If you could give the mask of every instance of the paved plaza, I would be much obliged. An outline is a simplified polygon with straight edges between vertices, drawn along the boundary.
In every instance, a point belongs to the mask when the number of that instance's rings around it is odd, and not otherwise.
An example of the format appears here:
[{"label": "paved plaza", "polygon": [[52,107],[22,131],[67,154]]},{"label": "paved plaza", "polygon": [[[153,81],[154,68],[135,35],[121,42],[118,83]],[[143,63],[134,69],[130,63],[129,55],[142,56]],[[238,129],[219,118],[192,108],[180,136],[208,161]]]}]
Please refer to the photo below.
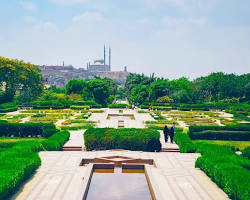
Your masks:
[{"label": "paved plaza", "polygon": [[[97,158],[111,156],[121,156],[133,158],[150,159],[154,159],[154,165],[146,165],[146,171],[156,199],[163,200],[221,200],[228,199],[227,195],[199,169],[195,168],[195,161],[201,154],[170,152],[158,152],[121,151],[94,151],[88,152],[84,151],[84,143],[83,134],[85,130],[78,131],[70,131],[71,135],[70,139],[65,145],[65,147],[73,147],[81,146],[83,150],[77,152],[69,151],[47,152],[40,152],[39,154],[42,160],[42,164],[34,175],[14,197],[14,199],[21,200],[82,200],[85,190],[86,180],[89,175],[88,165],[84,166],[79,166],[83,158]],[[107,114],[119,112],[116,110],[106,109],[104,113],[93,113],[89,120],[94,120],[98,122],[97,127],[117,127],[117,120],[107,120]],[[125,110],[124,113],[135,115],[135,120],[127,120],[124,127],[144,128],[144,121],[155,120],[148,114],[140,114],[132,110]],[[160,130],[161,136],[160,140],[163,148],[178,148],[178,145],[164,142],[163,134]]]}]

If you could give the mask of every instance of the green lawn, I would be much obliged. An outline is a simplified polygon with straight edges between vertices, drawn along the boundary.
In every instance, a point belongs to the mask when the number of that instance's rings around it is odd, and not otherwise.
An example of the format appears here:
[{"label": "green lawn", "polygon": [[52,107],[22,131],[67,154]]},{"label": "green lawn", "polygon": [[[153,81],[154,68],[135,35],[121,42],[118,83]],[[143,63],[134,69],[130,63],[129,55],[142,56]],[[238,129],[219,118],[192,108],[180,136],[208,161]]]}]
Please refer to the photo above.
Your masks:
[{"label": "green lawn", "polygon": [[250,141],[232,141],[216,140],[192,140],[193,143],[203,143],[210,144],[225,145],[233,146],[240,149],[241,150],[245,149],[246,147],[250,146]]}]

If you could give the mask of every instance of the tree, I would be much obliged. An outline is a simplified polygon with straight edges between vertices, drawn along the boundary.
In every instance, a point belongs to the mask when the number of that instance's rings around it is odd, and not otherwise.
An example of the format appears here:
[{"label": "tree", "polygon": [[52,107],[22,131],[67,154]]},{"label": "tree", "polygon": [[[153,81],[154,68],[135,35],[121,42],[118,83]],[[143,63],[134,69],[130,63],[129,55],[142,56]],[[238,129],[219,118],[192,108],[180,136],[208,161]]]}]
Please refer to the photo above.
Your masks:
[{"label": "tree", "polygon": [[2,87],[3,88],[2,97],[6,97],[5,100],[7,101],[11,101],[18,90],[19,94],[19,99],[23,101],[28,101],[33,100],[39,96],[42,92],[44,87],[44,85],[42,81],[42,76],[40,72],[39,68],[33,65],[22,61],[0,57],[0,87]]},{"label": "tree", "polygon": [[160,97],[162,97],[169,94],[170,90],[170,85],[168,81],[166,80],[159,80],[155,81],[155,82],[151,84],[152,91],[151,98],[152,100],[156,100]]},{"label": "tree", "polygon": [[149,100],[149,98],[150,88],[144,85],[139,85],[134,88],[133,88],[131,93],[130,100],[133,103],[138,103],[142,104],[142,103],[150,101]]},{"label": "tree", "polygon": [[84,87],[87,87],[87,81],[74,79],[72,79],[69,81],[68,82],[66,86],[66,93],[69,94],[73,94],[71,93],[78,94],[82,94],[82,91]]},{"label": "tree", "polygon": [[107,82],[103,80],[99,79],[93,79],[88,82],[88,87],[92,94],[96,103],[103,105],[101,106],[106,106],[108,102],[108,100],[110,93],[109,86]]}]

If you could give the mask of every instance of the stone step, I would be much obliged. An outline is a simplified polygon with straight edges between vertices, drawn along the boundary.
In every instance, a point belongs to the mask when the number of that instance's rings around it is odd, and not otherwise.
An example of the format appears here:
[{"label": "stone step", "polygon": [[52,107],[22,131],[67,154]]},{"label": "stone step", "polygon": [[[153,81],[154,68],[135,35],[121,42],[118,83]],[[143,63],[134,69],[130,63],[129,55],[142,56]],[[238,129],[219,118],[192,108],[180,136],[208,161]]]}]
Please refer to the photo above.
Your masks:
[{"label": "stone step", "polygon": [[180,148],[163,148],[162,147],[161,152],[180,152],[179,149]]},{"label": "stone step", "polygon": [[82,151],[82,147],[80,146],[65,146],[67,147],[63,147],[63,151]]}]

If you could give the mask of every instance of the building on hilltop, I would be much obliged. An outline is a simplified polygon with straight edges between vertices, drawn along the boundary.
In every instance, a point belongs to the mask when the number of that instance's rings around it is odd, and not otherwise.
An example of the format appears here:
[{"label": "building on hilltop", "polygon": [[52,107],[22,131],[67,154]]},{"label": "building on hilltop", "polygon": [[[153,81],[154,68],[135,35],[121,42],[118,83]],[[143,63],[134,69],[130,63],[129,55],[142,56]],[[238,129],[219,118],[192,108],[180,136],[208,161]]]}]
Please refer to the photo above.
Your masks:
[{"label": "building on hilltop", "polygon": [[110,63],[106,64],[106,49],[104,44],[104,55],[103,59],[94,60],[94,63],[93,64],[89,63],[91,62],[87,63],[87,71],[92,72],[110,72],[111,70],[111,47],[109,47],[109,62]]},{"label": "building on hilltop", "polygon": [[95,60],[91,65],[90,61],[87,65],[87,68],[75,68],[71,65],[67,66],[64,65],[64,60],[62,66],[48,66],[46,65],[38,66],[41,70],[44,82],[48,85],[54,85],[60,88],[61,87],[65,87],[65,86],[69,80],[74,79],[85,80],[89,80],[94,78],[98,76],[98,77],[105,78],[110,78],[120,84],[125,84],[126,78],[129,73],[128,71],[127,73],[127,67],[124,67],[124,69],[120,71],[111,71],[111,49],[109,46],[108,64],[106,61],[106,49],[104,45],[104,55],[103,59],[99,59]]}]

